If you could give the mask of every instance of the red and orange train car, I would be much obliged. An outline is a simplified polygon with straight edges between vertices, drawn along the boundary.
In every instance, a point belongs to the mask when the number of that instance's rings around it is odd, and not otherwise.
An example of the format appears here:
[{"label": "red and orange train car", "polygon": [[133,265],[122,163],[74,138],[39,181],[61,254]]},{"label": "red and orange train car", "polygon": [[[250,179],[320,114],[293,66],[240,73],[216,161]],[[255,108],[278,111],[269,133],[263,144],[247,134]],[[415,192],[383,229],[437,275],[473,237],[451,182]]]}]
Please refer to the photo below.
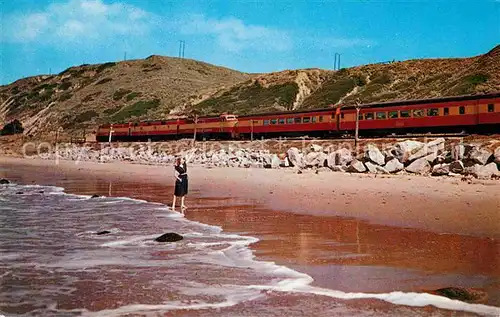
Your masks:
[{"label": "red and orange train car", "polygon": [[308,135],[322,137],[337,136],[354,133],[357,114],[360,135],[371,136],[381,136],[393,134],[418,133],[455,133],[459,132],[480,133],[500,133],[500,92],[491,94],[438,98],[434,99],[401,101],[360,105],[359,107],[338,105],[330,108],[295,112],[286,112],[239,116],[225,114],[215,117],[200,117],[196,121],[188,118],[154,121],[107,125],[100,126],[97,133],[97,142],[109,142],[111,129],[111,141],[136,141],[193,138],[195,131],[198,139],[236,139],[265,138]]}]

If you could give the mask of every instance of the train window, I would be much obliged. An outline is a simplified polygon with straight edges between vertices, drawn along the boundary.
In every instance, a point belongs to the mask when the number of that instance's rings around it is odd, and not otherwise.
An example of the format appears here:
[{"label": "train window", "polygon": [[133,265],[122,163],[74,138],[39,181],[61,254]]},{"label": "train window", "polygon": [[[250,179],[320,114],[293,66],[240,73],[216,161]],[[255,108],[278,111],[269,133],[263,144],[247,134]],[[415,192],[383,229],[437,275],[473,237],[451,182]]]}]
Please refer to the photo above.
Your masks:
[{"label": "train window", "polygon": [[379,119],[386,119],[386,112],[377,112],[376,114],[376,118]]},{"label": "train window", "polygon": [[449,115],[449,109],[450,108],[446,107],[445,106],[443,114],[446,116]]},{"label": "train window", "polygon": [[295,117],[294,119],[295,123],[302,123],[302,118],[300,117]]},{"label": "train window", "polygon": [[312,120],[313,123],[316,122],[316,117],[314,116],[313,115]]},{"label": "train window", "polygon": [[374,114],[372,113],[365,113],[365,120],[373,120],[374,118]]},{"label": "train window", "polygon": [[341,119],[344,119],[344,113],[341,113]]},{"label": "train window", "polygon": [[423,117],[424,115],[424,110],[422,109],[414,109],[413,112],[413,117]]},{"label": "train window", "polygon": [[494,112],[494,104],[488,104],[488,112]]},{"label": "train window", "polygon": [[270,123],[270,121],[268,120],[264,120],[263,123],[263,125],[269,125]]},{"label": "train window", "polygon": [[134,126],[138,126],[138,123],[134,123]]},{"label": "train window", "polygon": [[323,116],[319,116],[319,122],[323,122]]},{"label": "train window", "polygon": [[439,109],[435,108],[429,108],[431,109],[427,109],[427,116],[438,116],[439,114]]},{"label": "train window", "polygon": [[400,111],[400,117],[403,118],[407,118],[411,116],[410,113],[410,111],[406,110],[402,111]]},{"label": "train window", "polygon": [[361,114],[358,115],[358,120],[363,120],[363,115]]},{"label": "train window", "polygon": [[465,107],[464,106],[460,106],[459,109],[459,114],[465,114]]},{"label": "train window", "polygon": [[271,119],[271,124],[276,124],[277,123],[277,119]]},{"label": "train window", "polygon": [[287,118],[287,124],[293,124],[294,122],[294,118]]},{"label": "train window", "polygon": [[161,124],[161,125],[165,125],[166,123],[166,121],[162,121]]},{"label": "train window", "polygon": [[389,114],[389,118],[394,119],[394,118],[398,118],[398,112],[396,111],[390,111]]},{"label": "train window", "polygon": [[284,118],[280,118],[279,120],[279,124],[284,124],[285,123],[285,119]]},{"label": "train window", "polygon": [[309,123],[310,121],[310,117],[304,117],[303,119],[303,123]]}]

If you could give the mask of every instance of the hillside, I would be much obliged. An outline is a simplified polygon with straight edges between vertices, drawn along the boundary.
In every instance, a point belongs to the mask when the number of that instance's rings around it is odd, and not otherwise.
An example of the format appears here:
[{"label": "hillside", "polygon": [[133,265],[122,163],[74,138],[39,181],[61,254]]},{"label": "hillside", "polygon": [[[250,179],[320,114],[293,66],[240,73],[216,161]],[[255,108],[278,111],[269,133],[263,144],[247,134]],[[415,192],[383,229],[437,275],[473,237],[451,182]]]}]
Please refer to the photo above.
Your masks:
[{"label": "hillside", "polygon": [[474,94],[500,91],[500,45],[486,54],[469,58],[413,60],[383,64],[372,64],[335,71],[316,69],[290,70],[265,74],[248,74],[188,59],[154,56],[144,59],[94,65],[83,65],[70,68],[57,75],[25,78],[0,88],[0,124],[18,118],[25,126],[25,134],[38,136],[50,134],[60,127],[68,134],[94,131],[97,125],[106,122],[126,122],[131,120],[160,119],[193,114],[217,114],[224,112],[243,114],[275,111],[320,108],[339,103],[350,104],[356,101],[363,103]]},{"label": "hillside", "polygon": [[21,120],[28,134],[36,135],[49,133],[60,127],[69,132],[95,129],[96,125],[109,121],[116,122],[126,121],[134,117],[142,119],[154,117],[165,117],[191,103],[237,83],[249,79],[249,75],[232,70],[192,60],[157,56],[152,56],[145,59],[95,65],[83,65],[69,68],[57,75],[49,76],[37,76],[19,80],[9,85],[0,87],[0,123],[17,118]]}]

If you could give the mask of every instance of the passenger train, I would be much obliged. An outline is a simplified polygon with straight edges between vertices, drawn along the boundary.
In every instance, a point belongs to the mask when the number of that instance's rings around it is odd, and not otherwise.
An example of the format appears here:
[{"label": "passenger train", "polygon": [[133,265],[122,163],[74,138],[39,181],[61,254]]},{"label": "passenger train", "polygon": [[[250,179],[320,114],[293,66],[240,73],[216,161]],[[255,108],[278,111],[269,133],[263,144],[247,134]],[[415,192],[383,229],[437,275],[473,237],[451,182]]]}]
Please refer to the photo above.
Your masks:
[{"label": "passenger train", "polygon": [[306,136],[317,137],[339,137],[354,134],[356,127],[356,119],[358,115],[358,127],[360,136],[382,136],[398,134],[429,133],[500,133],[500,92],[489,94],[438,98],[434,99],[399,101],[367,104],[356,106],[336,105],[329,108],[294,112],[280,112],[237,116],[233,114],[223,114],[216,116],[135,122],[116,124],[107,124],[99,126],[96,136],[97,142],[122,141],[156,141],[187,138],[195,138],[199,140],[220,139],[251,139]]}]

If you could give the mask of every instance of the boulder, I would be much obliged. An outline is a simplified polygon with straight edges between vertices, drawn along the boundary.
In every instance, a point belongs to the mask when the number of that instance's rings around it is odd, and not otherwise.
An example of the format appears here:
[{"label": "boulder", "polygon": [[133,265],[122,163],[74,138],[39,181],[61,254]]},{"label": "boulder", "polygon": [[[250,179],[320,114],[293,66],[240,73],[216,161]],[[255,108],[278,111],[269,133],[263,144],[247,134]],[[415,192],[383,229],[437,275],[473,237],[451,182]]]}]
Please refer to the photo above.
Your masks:
[{"label": "boulder", "polygon": [[103,235],[111,233],[111,231],[105,230],[101,231],[100,231],[95,234],[99,235]]},{"label": "boulder", "polygon": [[452,153],[451,154],[453,159],[456,160],[461,160],[467,156],[472,149],[473,148],[471,145],[463,144],[457,144],[459,145],[455,145],[452,149]]},{"label": "boulder", "polygon": [[367,170],[363,163],[364,162],[359,161],[356,159],[351,162],[346,171],[350,173],[362,173],[366,171]]},{"label": "boulder", "polygon": [[437,164],[450,163],[452,162],[451,153],[450,151],[447,151],[439,155],[437,155],[435,159],[432,163],[433,164]]},{"label": "boulder", "polygon": [[464,172],[465,167],[462,161],[456,160],[458,161],[454,161],[451,163],[450,164],[449,168],[450,172],[459,174]]},{"label": "boulder", "polygon": [[392,149],[390,151],[396,159],[397,158],[401,163],[406,163],[411,155],[416,152],[424,146],[424,143],[416,141],[411,140],[407,140],[405,141],[396,143]]},{"label": "boulder", "polygon": [[275,154],[273,154],[271,158],[271,167],[274,168],[279,168],[281,163],[281,161],[277,155]]},{"label": "boulder", "polygon": [[4,178],[0,179],[0,184],[10,184],[10,181],[6,179],[2,179]]},{"label": "boulder", "polygon": [[452,299],[470,303],[486,303],[488,299],[488,296],[486,292],[481,290],[464,288],[460,287],[448,287],[432,291],[430,293]]},{"label": "boulder", "polygon": [[493,152],[485,148],[481,148],[475,147],[468,153],[467,158],[467,160],[469,160],[473,162],[473,163],[477,163],[483,165],[485,165],[488,161],[491,156],[492,156]]},{"label": "boulder", "polygon": [[310,149],[313,152],[321,152],[323,151],[323,147],[319,145],[315,144],[311,144]]},{"label": "boulder", "polygon": [[468,167],[465,170],[465,174],[469,174],[479,179],[490,179],[493,177],[500,176],[500,173],[498,169],[496,164],[492,162],[486,165],[475,164],[474,166]]},{"label": "boulder", "polygon": [[337,172],[345,172],[347,171],[347,167],[345,166],[337,165],[333,165],[335,166],[329,166],[332,171]]},{"label": "boulder", "polygon": [[365,159],[369,160],[370,161],[379,165],[384,165],[385,163],[385,158],[381,151],[374,145],[372,144],[368,144],[365,154]]},{"label": "boulder", "polygon": [[500,166],[500,147],[496,148],[496,149],[494,153],[494,159],[495,163],[499,164]]},{"label": "boulder", "polygon": [[339,165],[346,166],[353,161],[354,157],[352,155],[351,151],[345,148],[341,148],[341,149],[335,151],[329,154],[327,158],[328,162],[328,166],[330,167]]},{"label": "boulder", "polygon": [[100,196],[96,194],[95,194],[90,197],[91,198],[99,198]]},{"label": "boulder", "polygon": [[292,166],[295,166],[299,168],[303,168],[304,166],[304,162],[303,157],[299,150],[295,147],[291,147],[293,148],[288,149],[287,153],[287,157],[288,157],[290,162]]},{"label": "boulder", "polygon": [[174,242],[182,240],[183,238],[182,236],[176,233],[166,233],[154,239],[157,242]]},{"label": "boulder", "polygon": [[389,174],[389,172],[383,167],[377,165],[370,162],[365,162],[365,165],[370,173],[381,174]]},{"label": "boulder", "polygon": [[428,143],[424,143],[424,145],[408,157],[408,161],[413,161],[417,159],[425,156],[426,157],[432,154],[434,158],[438,155],[442,153],[444,150],[445,143],[445,139],[443,138],[439,138]]},{"label": "boulder", "polygon": [[404,169],[404,164],[403,164],[396,158],[394,158],[392,159],[386,163],[385,168],[385,170],[389,172],[390,173],[395,173]]},{"label": "boulder", "polygon": [[406,171],[418,174],[427,174],[431,169],[431,167],[429,163],[426,158],[419,158],[406,167]]},{"label": "boulder", "polygon": [[432,170],[432,174],[433,176],[437,176],[448,175],[450,172],[450,164],[442,163],[444,164],[438,164],[433,166]]},{"label": "boulder", "polygon": [[305,162],[306,167],[321,167],[325,166],[325,162],[328,158],[326,154],[322,152],[311,152],[306,155]]}]

